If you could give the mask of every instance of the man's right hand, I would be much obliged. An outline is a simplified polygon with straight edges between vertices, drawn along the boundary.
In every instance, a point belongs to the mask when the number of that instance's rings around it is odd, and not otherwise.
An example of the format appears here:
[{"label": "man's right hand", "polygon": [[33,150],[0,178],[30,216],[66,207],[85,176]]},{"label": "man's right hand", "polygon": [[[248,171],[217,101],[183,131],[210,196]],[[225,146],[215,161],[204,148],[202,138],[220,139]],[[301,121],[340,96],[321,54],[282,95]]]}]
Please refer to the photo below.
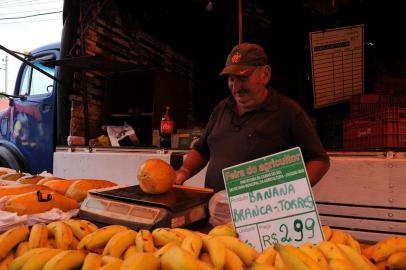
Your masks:
[{"label": "man's right hand", "polygon": [[183,165],[174,173],[176,173],[175,182],[174,184],[182,185],[185,181],[204,168],[204,167],[207,163],[207,161],[203,159],[203,158],[200,153],[193,149],[191,149],[189,153],[186,156],[183,162]]},{"label": "man's right hand", "polygon": [[184,168],[181,168],[175,172],[176,176],[175,179],[175,183],[173,184],[182,185],[188,179],[190,175],[190,171]]}]

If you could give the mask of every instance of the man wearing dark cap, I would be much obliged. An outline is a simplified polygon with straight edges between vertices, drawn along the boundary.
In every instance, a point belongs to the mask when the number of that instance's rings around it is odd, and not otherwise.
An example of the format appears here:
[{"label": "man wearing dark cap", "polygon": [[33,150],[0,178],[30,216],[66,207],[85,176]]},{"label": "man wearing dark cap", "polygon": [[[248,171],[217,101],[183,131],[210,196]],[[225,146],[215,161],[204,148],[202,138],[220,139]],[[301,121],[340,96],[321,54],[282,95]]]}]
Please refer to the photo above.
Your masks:
[{"label": "man wearing dark cap", "polygon": [[318,137],[305,111],[294,101],[278,93],[268,86],[271,76],[271,68],[268,64],[268,57],[262,48],[256,44],[244,43],[233,48],[227,58],[226,65],[220,75],[228,76],[228,86],[232,95],[219,103],[212,112],[203,135],[188,154],[182,166],[177,172],[176,184],[181,184],[202,169],[209,162],[206,174],[205,186],[217,192],[224,189],[224,183],[222,175],[222,169],[251,160],[299,146],[302,152],[311,184],[315,185],[329,169],[329,158]]}]

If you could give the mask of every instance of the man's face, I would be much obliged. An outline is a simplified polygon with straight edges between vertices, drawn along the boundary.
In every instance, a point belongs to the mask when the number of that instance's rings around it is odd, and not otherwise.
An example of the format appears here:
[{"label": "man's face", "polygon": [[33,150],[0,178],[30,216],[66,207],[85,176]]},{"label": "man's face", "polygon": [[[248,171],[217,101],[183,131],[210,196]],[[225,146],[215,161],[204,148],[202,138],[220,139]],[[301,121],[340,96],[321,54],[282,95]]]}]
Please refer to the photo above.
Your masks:
[{"label": "man's face", "polygon": [[270,78],[270,66],[262,66],[264,67],[259,67],[249,76],[244,76],[228,75],[228,85],[231,92],[233,96],[236,101],[237,105],[244,109],[252,109],[257,107],[263,103],[267,95],[267,84]]}]

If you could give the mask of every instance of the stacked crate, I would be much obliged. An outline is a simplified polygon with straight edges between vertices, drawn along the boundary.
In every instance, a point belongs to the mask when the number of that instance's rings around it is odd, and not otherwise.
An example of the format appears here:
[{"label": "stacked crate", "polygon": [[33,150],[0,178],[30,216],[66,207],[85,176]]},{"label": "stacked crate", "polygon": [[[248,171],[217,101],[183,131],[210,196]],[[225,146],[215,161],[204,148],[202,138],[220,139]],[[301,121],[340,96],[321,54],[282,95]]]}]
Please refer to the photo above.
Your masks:
[{"label": "stacked crate", "polygon": [[345,149],[357,150],[370,149],[406,148],[406,95],[402,94],[374,93],[370,93],[353,96],[351,100],[351,117],[343,122],[343,145]]},{"label": "stacked crate", "polygon": [[[99,1],[81,1],[81,11],[84,15],[77,30],[78,36],[75,45],[71,50],[72,56],[93,56],[123,63],[132,64],[141,70],[160,70],[173,74],[187,81],[189,92],[192,93],[194,89],[194,67],[192,61],[186,58],[158,38],[143,31],[131,20],[131,14],[123,15],[120,11],[113,12],[118,8],[113,1],[108,7],[102,7]],[[106,97],[106,80],[110,73],[98,71],[87,70],[75,72],[74,91],[69,97],[72,103],[71,112],[70,135],[85,136],[87,128],[89,138],[97,137],[102,132],[101,127],[103,123],[104,111],[103,105]],[[193,110],[191,102],[188,107],[189,115]]]}]

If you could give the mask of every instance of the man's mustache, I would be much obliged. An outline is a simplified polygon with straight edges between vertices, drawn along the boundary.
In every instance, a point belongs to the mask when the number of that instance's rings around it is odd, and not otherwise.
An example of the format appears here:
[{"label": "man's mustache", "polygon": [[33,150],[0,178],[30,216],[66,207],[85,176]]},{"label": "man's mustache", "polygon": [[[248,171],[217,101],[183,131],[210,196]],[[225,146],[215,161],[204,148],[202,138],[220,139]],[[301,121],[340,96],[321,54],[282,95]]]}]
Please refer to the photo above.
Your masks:
[{"label": "man's mustache", "polygon": [[248,93],[248,90],[244,89],[239,89],[241,90],[236,91],[236,94],[244,94]]}]

